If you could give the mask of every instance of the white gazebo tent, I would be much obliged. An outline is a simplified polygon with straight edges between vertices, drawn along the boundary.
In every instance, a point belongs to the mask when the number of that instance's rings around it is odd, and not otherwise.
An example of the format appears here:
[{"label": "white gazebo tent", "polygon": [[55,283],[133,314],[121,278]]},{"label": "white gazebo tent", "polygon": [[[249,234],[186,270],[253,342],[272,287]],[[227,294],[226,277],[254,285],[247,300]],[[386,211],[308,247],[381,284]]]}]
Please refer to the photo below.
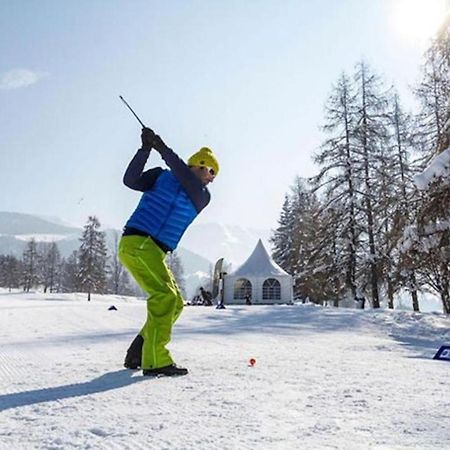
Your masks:
[{"label": "white gazebo tent", "polygon": [[252,304],[265,304],[288,303],[292,302],[293,298],[292,277],[280,267],[276,264],[266,250],[261,240],[259,240],[253,252],[250,256],[237,270],[230,274],[224,275],[224,296],[225,304],[244,304],[247,296],[250,296]]}]

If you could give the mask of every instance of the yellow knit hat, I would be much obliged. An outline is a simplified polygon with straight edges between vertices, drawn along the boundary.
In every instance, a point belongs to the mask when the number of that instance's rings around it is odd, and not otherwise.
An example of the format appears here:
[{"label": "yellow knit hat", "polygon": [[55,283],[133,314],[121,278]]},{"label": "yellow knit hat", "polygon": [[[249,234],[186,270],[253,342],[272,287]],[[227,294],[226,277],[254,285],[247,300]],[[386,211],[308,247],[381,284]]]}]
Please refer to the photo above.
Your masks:
[{"label": "yellow knit hat", "polygon": [[199,151],[192,155],[188,160],[188,166],[202,166],[211,167],[214,171],[216,177],[219,171],[219,164],[216,158],[211,149],[206,147],[202,147]]}]

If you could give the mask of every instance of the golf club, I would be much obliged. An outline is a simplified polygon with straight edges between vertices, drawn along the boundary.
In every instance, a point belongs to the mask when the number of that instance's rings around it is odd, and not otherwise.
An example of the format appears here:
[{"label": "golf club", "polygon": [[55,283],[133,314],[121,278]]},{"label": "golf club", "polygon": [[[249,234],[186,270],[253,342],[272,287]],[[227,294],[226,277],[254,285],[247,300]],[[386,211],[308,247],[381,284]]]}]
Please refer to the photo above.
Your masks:
[{"label": "golf club", "polygon": [[141,125],[143,128],[147,128],[139,118],[130,106],[122,96],[120,95],[119,97],[123,102],[129,109]]}]

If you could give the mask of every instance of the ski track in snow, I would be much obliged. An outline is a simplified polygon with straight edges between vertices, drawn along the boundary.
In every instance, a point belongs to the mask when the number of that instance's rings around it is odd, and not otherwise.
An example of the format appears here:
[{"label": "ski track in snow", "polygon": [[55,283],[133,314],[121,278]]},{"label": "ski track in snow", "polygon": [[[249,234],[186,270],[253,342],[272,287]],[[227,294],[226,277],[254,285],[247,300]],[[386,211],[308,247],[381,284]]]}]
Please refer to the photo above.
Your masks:
[{"label": "ski track in snow", "polygon": [[[187,377],[150,379],[122,368],[124,352],[144,320],[145,302],[97,296],[88,304],[83,296],[52,294],[6,294],[0,294],[0,449],[355,449],[450,449],[450,399],[448,395],[450,363],[431,359],[441,344],[450,344],[450,319],[438,313],[422,314],[399,311],[362,311],[304,306],[234,306],[224,310],[202,307],[186,307],[174,330],[171,350],[178,363],[189,367],[190,373]],[[249,357],[257,358],[255,368],[248,365]],[[115,304],[119,311],[107,311],[109,304]]]}]

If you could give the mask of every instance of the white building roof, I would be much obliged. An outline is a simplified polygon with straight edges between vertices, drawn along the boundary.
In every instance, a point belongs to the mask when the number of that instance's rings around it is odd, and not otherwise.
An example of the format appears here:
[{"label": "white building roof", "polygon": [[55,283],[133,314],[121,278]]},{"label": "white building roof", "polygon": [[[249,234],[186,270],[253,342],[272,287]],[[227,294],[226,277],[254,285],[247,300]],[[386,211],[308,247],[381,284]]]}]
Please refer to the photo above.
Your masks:
[{"label": "white building roof", "polygon": [[264,277],[271,276],[291,276],[274,262],[270,255],[269,255],[260,238],[253,252],[247,260],[234,272],[230,274],[230,276],[249,277],[256,277],[260,276]]}]

